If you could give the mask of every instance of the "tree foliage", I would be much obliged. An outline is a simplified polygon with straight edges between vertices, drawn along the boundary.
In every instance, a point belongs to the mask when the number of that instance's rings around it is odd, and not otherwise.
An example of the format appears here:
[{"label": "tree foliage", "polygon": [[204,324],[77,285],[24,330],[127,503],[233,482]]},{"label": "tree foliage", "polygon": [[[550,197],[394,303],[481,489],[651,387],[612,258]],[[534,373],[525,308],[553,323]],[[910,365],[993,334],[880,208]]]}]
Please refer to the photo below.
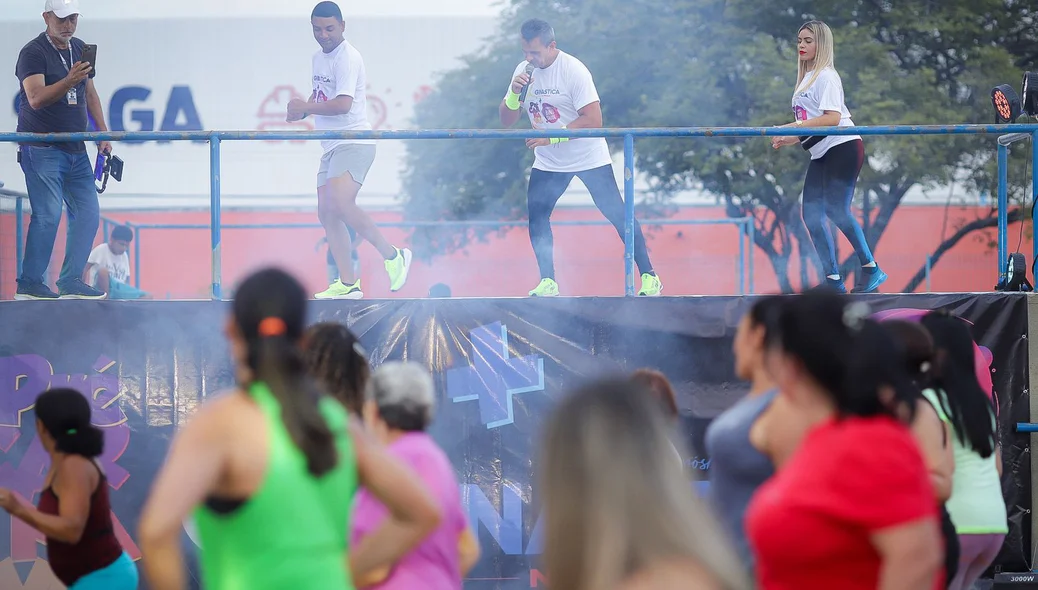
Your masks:
[{"label": "tree foliage", "polygon": [[[496,34],[459,68],[442,75],[433,94],[417,107],[416,122],[420,128],[498,128],[497,109],[515,66],[521,59],[517,28],[525,18],[542,17],[554,25],[560,48],[584,60],[596,78],[606,126],[769,126],[789,122],[796,71],[795,37],[800,24],[812,18],[822,18],[835,30],[837,64],[856,125],[939,124],[991,121],[988,89],[1000,82],[1019,83],[1019,66],[1036,53],[1035,12],[1011,0],[856,0],[786,0],[764,3],[751,0],[647,0],[635,3],[616,0],[512,0]],[[791,258],[818,261],[801,219],[798,201],[808,160],[800,148],[771,149],[768,139],[704,138],[639,139],[636,167],[662,195],[696,187],[721,197],[731,216],[754,216],[757,244],[768,256],[784,291],[796,288],[786,272]],[[532,155],[518,140],[412,141],[404,183],[407,215],[416,219],[517,219],[525,216],[525,186]],[[866,138],[868,161],[858,191],[868,199],[867,239],[875,249],[895,210],[913,187],[945,185],[961,177],[965,168],[974,187],[990,181],[995,139],[989,136],[888,136]],[[424,229],[414,236],[422,251],[459,249],[479,234],[445,227]]]}]

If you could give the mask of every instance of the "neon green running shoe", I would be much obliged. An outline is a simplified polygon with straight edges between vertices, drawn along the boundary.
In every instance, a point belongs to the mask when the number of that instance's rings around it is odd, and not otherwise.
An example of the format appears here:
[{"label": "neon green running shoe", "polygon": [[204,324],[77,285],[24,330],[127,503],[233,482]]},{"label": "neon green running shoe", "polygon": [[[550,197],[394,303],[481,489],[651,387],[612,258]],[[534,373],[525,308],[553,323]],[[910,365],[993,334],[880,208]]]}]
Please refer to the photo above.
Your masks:
[{"label": "neon green running shoe", "polygon": [[552,297],[559,296],[559,288],[557,282],[549,278],[543,278],[536,288],[528,293],[533,297]]},{"label": "neon green running shoe", "polygon": [[390,279],[391,284],[390,288],[392,292],[399,291],[404,285],[407,279],[412,260],[412,253],[408,248],[401,249],[397,248],[397,256],[391,260],[385,260],[385,266]]},{"label": "neon green running shoe", "polygon": [[344,284],[340,279],[336,279],[329,287],[328,289],[320,293],[314,295],[315,299],[321,300],[332,299],[363,299],[363,292],[361,291],[359,278],[355,283],[350,285]]},{"label": "neon green running shoe", "polygon": [[653,274],[645,273],[641,275],[642,286],[641,289],[638,293],[639,296],[656,297],[662,295],[663,285],[659,277]]}]

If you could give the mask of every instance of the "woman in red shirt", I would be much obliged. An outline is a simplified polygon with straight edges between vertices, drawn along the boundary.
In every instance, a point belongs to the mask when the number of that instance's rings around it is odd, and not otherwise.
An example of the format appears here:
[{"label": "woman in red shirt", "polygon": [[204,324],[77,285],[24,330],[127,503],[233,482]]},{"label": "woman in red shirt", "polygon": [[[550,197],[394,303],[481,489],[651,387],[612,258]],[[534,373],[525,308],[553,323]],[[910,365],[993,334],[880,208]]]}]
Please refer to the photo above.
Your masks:
[{"label": "woman in red shirt", "polygon": [[770,337],[767,362],[780,390],[798,410],[808,429],[797,450],[773,477],[758,490],[747,513],[747,531],[757,559],[757,580],[762,589],[914,590],[937,587],[943,551],[934,494],[921,452],[906,424],[915,408],[897,342],[878,324],[866,318],[869,307],[833,293],[815,292],[789,298],[779,309],[775,333]]}]

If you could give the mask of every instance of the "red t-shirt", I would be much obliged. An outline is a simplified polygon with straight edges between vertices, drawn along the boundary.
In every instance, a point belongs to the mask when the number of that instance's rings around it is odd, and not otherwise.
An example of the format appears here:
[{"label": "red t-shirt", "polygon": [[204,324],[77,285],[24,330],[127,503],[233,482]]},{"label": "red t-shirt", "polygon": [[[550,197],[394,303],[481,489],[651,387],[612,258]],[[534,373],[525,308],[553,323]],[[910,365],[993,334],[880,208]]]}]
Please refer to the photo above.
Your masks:
[{"label": "red t-shirt", "polygon": [[814,589],[873,590],[878,586],[881,558],[870,541],[871,534],[879,530],[928,518],[937,519],[937,505],[924,460],[909,430],[895,420],[883,417],[831,420],[813,429],[805,438],[800,448],[782,469],[757,491],[747,511],[746,528],[757,558],[755,567],[760,588],[768,590],[810,590]]}]

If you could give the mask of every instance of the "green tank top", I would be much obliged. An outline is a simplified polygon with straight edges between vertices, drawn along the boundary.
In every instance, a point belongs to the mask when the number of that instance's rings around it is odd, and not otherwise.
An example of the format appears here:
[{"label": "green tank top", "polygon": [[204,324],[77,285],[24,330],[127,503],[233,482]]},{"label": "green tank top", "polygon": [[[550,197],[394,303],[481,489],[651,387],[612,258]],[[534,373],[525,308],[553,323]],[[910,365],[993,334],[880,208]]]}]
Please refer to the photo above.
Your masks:
[{"label": "green tank top", "polygon": [[332,470],[317,479],[308,472],[305,457],[292,441],[281,419],[281,406],[265,384],[254,384],[248,392],[264,413],[270,443],[268,466],[261,485],[245,503],[229,514],[220,514],[203,505],[193,512],[201,542],[200,559],[204,587],[210,590],[257,590],[290,588],[294,590],[353,590],[346,564],[349,511],[358,486],[356,460],[347,429],[347,414],[341,406],[329,398],[322,399],[320,409],[335,436],[340,460]]},{"label": "green tank top", "polygon": [[[1004,534],[1008,532],[1007,513],[994,453],[985,459],[969,448],[951,430],[955,465],[952,480],[952,493],[945,505],[958,534]],[[943,422],[950,424],[950,419],[945,413],[941,402],[945,397],[945,393],[926,388],[922,393],[934,408]],[[993,414],[992,425],[997,428]]]}]

